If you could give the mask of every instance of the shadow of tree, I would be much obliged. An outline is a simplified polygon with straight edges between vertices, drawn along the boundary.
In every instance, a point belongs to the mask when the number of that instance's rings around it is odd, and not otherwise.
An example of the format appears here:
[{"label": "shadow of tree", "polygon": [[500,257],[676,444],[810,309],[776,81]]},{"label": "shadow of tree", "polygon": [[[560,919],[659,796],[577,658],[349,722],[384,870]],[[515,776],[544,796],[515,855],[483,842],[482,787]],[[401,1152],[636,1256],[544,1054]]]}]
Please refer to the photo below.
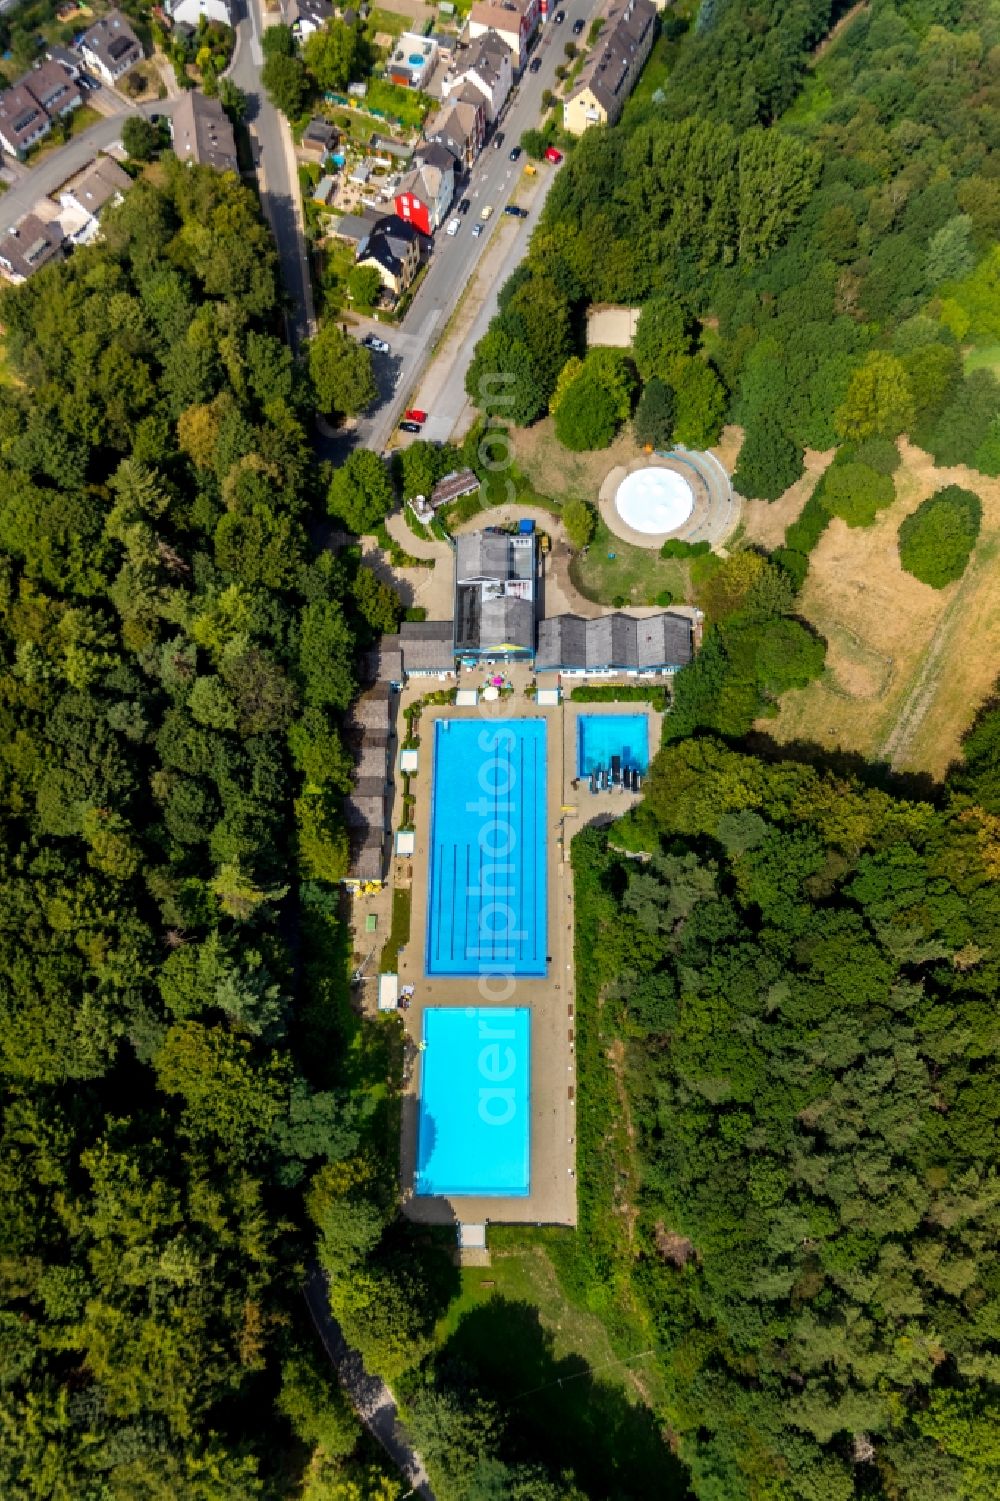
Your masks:
[{"label": "shadow of tree", "polygon": [[438,1357],[438,1372],[463,1372],[470,1384],[499,1403],[507,1419],[504,1457],[507,1462],[543,1462],[553,1473],[572,1468],[579,1484],[593,1500],[646,1501],[653,1495],[663,1501],[679,1501],[690,1494],[685,1469],[670,1450],[651,1411],[630,1403],[622,1388],[599,1380],[581,1356],[555,1357],[552,1336],[542,1325],[536,1308],[496,1296],[466,1315]]}]

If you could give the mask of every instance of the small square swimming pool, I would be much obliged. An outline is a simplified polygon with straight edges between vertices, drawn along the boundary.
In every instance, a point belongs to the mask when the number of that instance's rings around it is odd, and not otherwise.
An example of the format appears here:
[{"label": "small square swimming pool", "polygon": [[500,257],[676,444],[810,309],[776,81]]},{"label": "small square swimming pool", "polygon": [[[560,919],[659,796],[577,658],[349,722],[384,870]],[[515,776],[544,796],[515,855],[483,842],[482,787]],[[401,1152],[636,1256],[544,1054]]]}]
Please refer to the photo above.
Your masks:
[{"label": "small square swimming pool", "polygon": [[426,975],[465,977],[487,975],[538,977],[546,974],[547,913],[546,904],[546,727],[543,719],[482,721],[443,718],[435,723],[425,959]]},{"label": "small square swimming pool", "polygon": [[526,1008],[429,1007],[424,1011],[415,1189],[417,1195],[527,1196],[530,1189],[530,1011]]},{"label": "small square swimming pool", "polygon": [[579,715],[577,721],[577,777],[589,777],[592,772],[604,768],[610,769],[613,755],[621,758],[621,768],[646,773],[649,765],[648,714],[632,715]]}]

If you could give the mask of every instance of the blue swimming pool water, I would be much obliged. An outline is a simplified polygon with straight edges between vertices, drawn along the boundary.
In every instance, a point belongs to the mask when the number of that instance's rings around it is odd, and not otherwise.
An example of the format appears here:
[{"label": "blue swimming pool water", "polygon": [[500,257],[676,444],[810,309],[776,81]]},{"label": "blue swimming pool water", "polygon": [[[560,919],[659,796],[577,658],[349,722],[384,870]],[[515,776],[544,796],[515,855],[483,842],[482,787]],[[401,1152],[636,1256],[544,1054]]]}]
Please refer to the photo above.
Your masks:
[{"label": "blue swimming pool water", "polygon": [[419,1194],[527,1196],[530,1183],[530,1013],[526,1008],[427,1008],[424,1013],[415,1192]]},{"label": "blue swimming pool water", "polygon": [[647,773],[649,762],[648,733],[648,716],[644,714],[631,715],[579,715],[577,722],[577,776],[584,777],[599,768],[610,768],[612,755],[620,756],[622,769],[638,770],[642,774]]},{"label": "blue swimming pool water", "polygon": [[483,975],[542,976],[546,973],[546,739],[543,719],[502,721],[437,720],[435,724],[432,807],[425,968],[428,975],[467,976]]}]

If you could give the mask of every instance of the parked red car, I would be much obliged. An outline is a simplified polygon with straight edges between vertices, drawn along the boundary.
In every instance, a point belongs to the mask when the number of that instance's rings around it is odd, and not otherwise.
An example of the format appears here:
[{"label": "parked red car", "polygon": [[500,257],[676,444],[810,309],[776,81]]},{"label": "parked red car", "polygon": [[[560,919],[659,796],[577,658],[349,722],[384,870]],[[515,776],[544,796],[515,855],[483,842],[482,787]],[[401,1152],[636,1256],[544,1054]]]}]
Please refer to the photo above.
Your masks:
[{"label": "parked red car", "polygon": [[405,413],[405,418],[410,421],[422,424],[427,420],[427,414],[425,410],[415,409],[407,409]]},{"label": "parked red car", "polygon": [[556,164],[560,163],[563,159],[563,153],[551,146],[545,149],[544,155],[546,160]]}]

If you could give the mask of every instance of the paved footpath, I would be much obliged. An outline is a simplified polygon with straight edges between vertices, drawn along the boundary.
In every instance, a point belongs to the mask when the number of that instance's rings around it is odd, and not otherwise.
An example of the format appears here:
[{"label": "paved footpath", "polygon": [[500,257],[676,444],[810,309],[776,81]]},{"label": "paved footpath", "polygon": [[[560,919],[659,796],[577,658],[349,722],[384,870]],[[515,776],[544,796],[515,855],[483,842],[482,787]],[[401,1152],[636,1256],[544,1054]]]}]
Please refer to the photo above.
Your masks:
[{"label": "paved footpath", "polygon": [[406,1478],[416,1494],[428,1501],[435,1500],[423,1465],[398,1417],[398,1409],[391,1391],[381,1379],[368,1374],[358,1353],[349,1347],[339,1326],[329,1310],[325,1273],[317,1266],[313,1266],[305,1286],[304,1294],[314,1323],[325,1349],[360,1420]]}]

